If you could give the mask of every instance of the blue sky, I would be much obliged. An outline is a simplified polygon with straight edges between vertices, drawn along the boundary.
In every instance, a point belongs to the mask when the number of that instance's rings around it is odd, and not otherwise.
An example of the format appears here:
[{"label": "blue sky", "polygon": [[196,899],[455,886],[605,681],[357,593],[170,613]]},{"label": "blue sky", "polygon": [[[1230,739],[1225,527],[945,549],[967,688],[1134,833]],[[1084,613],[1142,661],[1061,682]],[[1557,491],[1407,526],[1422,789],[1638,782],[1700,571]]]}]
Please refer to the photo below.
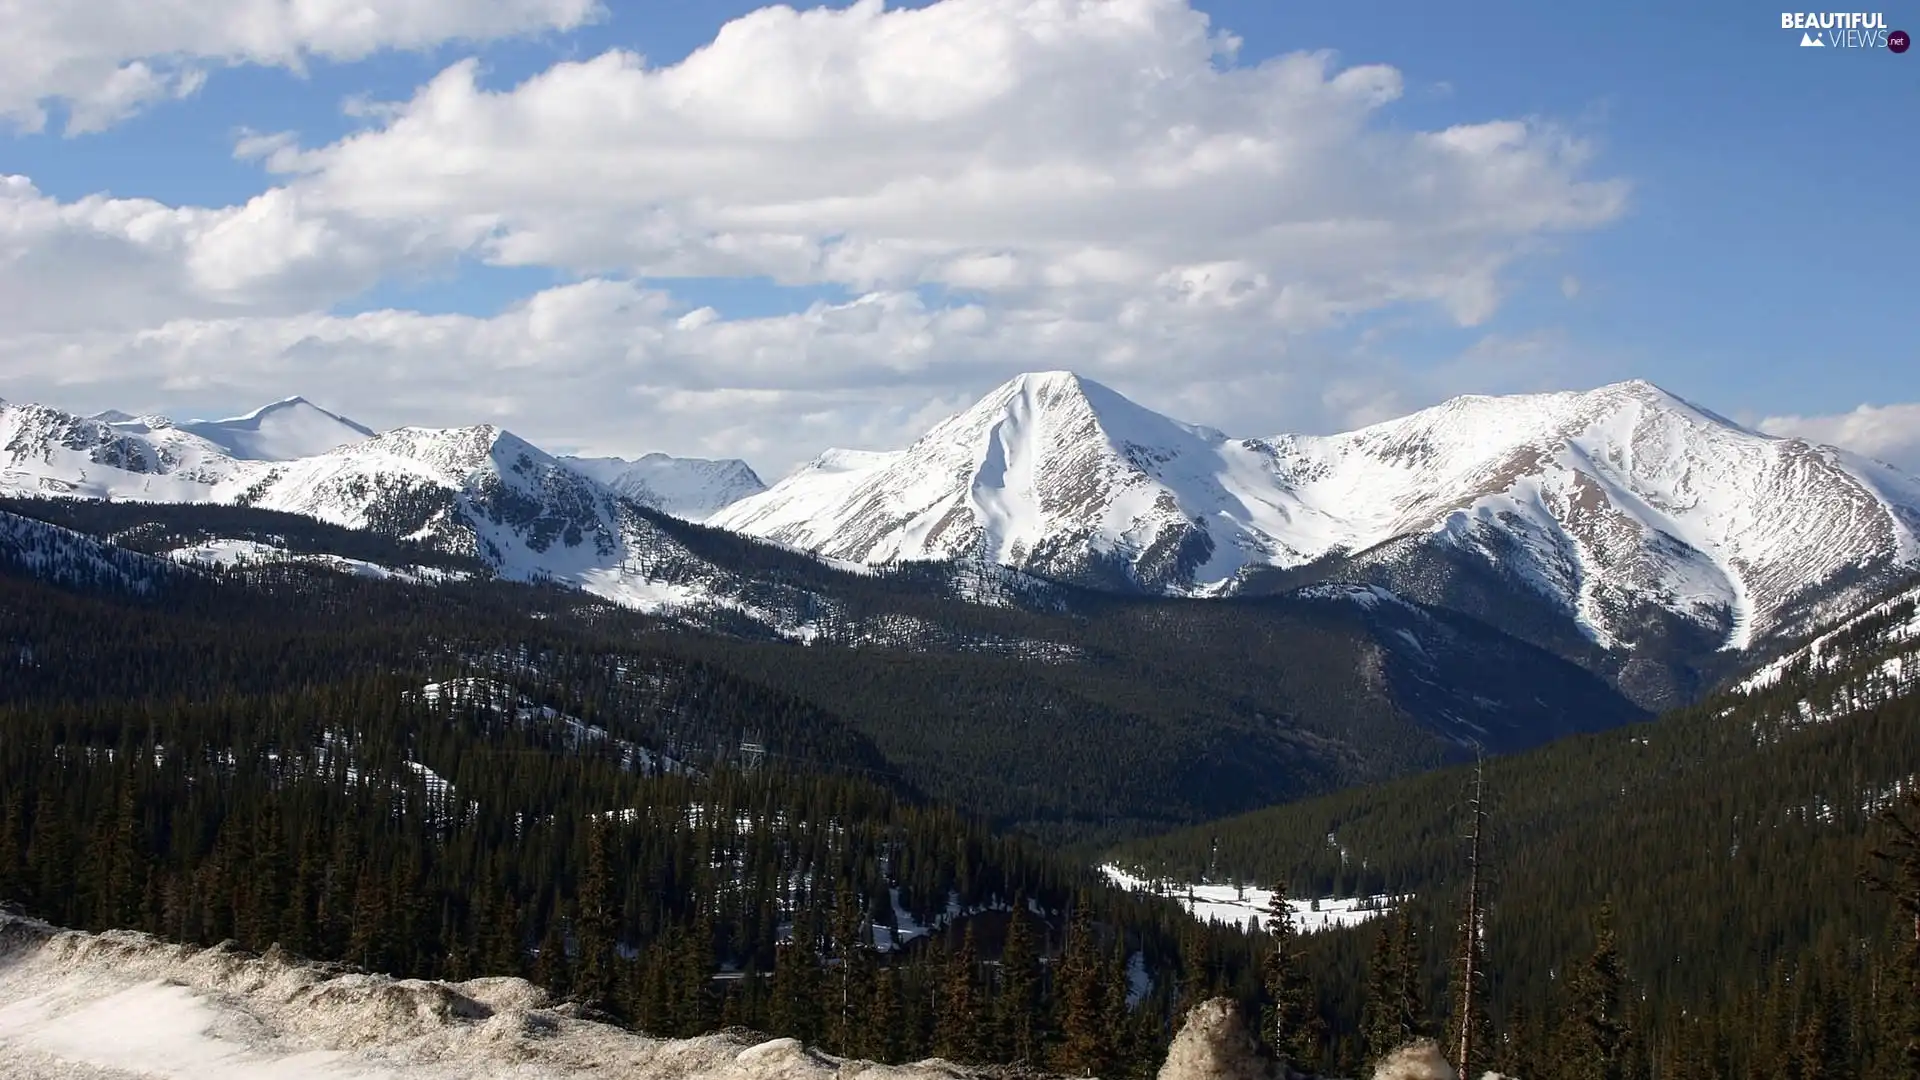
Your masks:
[{"label": "blue sky", "polygon": [[[1296,50],[1334,50],[1333,68],[1390,64],[1401,82],[1395,99],[1312,142],[1348,170],[1403,162],[1392,142],[1462,124],[1526,120],[1537,139],[1578,141],[1526,191],[1573,206],[1572,182],[1617,185],[1617,207],[1560,213],[1540,228],[1463,227],[1460,253],[1438,238],[1359,266],[1336,250],[1316,257],[1140,239],[1145,263],[1223,265],[1272,290],[1292,281],[1342,296],[1331,316],[1149,315],[1139,328],[1098,336],[1127,298],[1072,289],[979,290],[939,269],[787,272],[779,255],[680,254],[649,241],[643,254],[591,242],[662,206],[677,231],[733,189],[616,201],[579,221],[566,209],[626,183],[617,170],[570,194],[563,174],[500,198],[552,200],[543,222],[523,226],[538,254],[505,256],[445,223],[494,209],[453,196],[397,210],[394,192],[348,197],[342,155],[292,171],[234,154],[243,133],[287,133],[310,155],[390,121],[347,102],[403,103],[450,65],[478,56],[478,87],[505,93],[556,65],[632,49],[654,69],[674,65],[756,4],[628,1],[605,4],[583,25],[531,15],[517,33],[394,49],[372,41],[346,62],[310,56],[299,72],[182,38],[167,62],[206,70],[194,93],[142,106],[97,132],[68,134],[66,83],[43,87],[44,126],[0,134],[0,173],[28,177],[44,209],[105,197],[216,211],[285,187],[348,239],[338,252],[301,250],[297,276],[240,265],[277,243],[327,245],[290,229],[246,235],[242,252],[185,264],[217,284],[189,289],[129,278],[130,302],[103,288],[98,312],[62,292],[62,316],[0,349],[0,395],[86,407],[234,410],[297,392],[377,424],[505,419],[539,441],[575,450],[740,453],[777,470],[826,443],[889,445],[1018,369],[1072,366],[1181,417],[1250,432],[1345,426],[1466,392],[1532,391],[1643,376],[1727,414],[1920,465],[1920,355],[1911,313],[1920,278],[1912,231],[1920,52],[1800,48],[1775,11],[1748,4],[1641,5],[1197,2],[1240,46],[1224,64],[1248,67]],[[499,318],[542,292],[603,283],[588,318],[661,305],[640,322],[610,322],[548,370],[538,344],[487,359],[478,345],[432,353],[431,317]],[[874,341],[775,333],[771,321],[826,309],[837,320],[856,297],[879,290],[932,311],[972,304],[986,310],[992,340],[952,351],[931,318]],[[154,244],[121,255],[17,229],[15,265],[115,257],[75,281],[113,280],[156,258]],[[1496,259],[1494,302],[1443,299],[1420,282],[1481,257]],[[625,344],[702,305],[717,309],[716,325],[669,357]],[[1363,193],[1278,211],[1274,221],[1370,213]],[[1083,309],[1094,314],[1069,333],[1022,336],[1034,320]],[[406,0],[449,10],[447,38],[461,38],[458,9],[510,0]],[[99,55],[122,65],[146,54],[100,30]],[[333,322],[368,313],[406,312],[401,330]],[[806,222],[826,251],[860,227]],[[1091,79],[1067,57],[1031,79]],[[1354,283],[1405,272],[1408,281],[1370,293]],[[1920,25],[1917,9],[1885,13],[1892,26]],[[1126,150],[1093,146],[1081,167]],[[794,167],[774,155],[747,170]],[[1454,212],[1409,203],[1412,215]],[[1412,198],[1383,186],[1381,202]]]}]

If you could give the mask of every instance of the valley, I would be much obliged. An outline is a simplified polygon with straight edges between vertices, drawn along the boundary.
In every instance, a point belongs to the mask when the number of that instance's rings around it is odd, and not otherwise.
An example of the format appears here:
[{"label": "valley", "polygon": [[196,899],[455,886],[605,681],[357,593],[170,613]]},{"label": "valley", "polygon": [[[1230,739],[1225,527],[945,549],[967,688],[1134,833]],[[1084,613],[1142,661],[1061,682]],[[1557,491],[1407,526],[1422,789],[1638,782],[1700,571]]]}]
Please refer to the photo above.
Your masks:
[{"label": "valley", "polygon": [[[1259,1000],[1269,905],[1284,880],[1330,1069],[1370,1060],[1364,948],[1406,932],[1424,1001],[1448,1000],[1449,908],[1461,883],[1462,764],[1489,755],[1489,966],[1503,973],[1485,1004],[1516,1040],[1491,1064],[1537,1076],[1553,1032],[1527,1017],[1560,992],[1540,977],[1584,949],[1586,912],[1610,899],[1660,1062],[1696,1052],[1760,1061],[1676,1029],[1667,1009],[1762,994],[1771,972],[1804,970],[1849,1003],[1881,969],[1832,959],[1806,927],[1864,942],[1898,934],[1884,906],[1851,884],[1880,814],[1913,789],[1910,481],[1831,451],[1770,442],[1637,383],[1565,399],[1566,420],[1528,420],[1525,436],[1668,485],[1662,505],[1578,469],[1553,474],[1572,502],[1499,475],[1447,496],[1437,415],[1356,437],[1352,446],[1432,482],[1369,547],[1236,541],[1236,569],[1213,585],[1155,573],[1152,506],[1190,498],[1174,460],[1111,434],[1116,411],[1192,453],[1222,454],[1214,435],[1158,421],[1082,380],[1040,378],[983,404],[1057,440],[1040,451],[993,436],[944,528],[976,531],[960,549],[842,542],[770,523],[830,487],[806,469],[763,490],[744,464],[576,465],[494,428],[373,433],[300,401],[219,426],[70,417],[9,405],[10,494],[0,498],[0,653],[15,659],[0,693],[8,803],[0,886],[55,922],[295,952],[428,979],[509,973],[666,1035],[740,1022],[874,1060],[1005,1060],[1029,1037],[1115,1076],[1154,1061],[1177,1018],[1207,990]],[[800,1001],[856,959],[864,1019],[807,1010]],[[1684,492],[1743,461],[1771,480],[1675,518]],[[1284,475],[1272,441],[1264,476],[1297,499],[1340,482],[1331,461]],[[869,456],[864,528],[890,521],[872,499],[915,489]],[[1779,897],[1758,883],[1774,865],[1847,885]],[[1071,1051],[1082,997],[1126,1037]],[[1832,505],[1768,536],[1776,496]],[[1592,441],[1608,409],[1628,418],[1617,450]],[[1732,924],[1771,944],[1728,964]],[[953,986],[978,982],[974,1019],[954,1018]],[[1105,475],[1071,497],[1035,482]],[[1026,1001],[1007,966],[1032,964],[1039,973]],[[1866,1063],[1881,1045],[1863,1034],[1845,1052]],[[1260,527],[1310,519],[1303,501]],[[931,443],[971,453],[950,424]],[[1764,582],[1825,573],[1797,592]],[[1647,434],[1650,415],[1693,435]],[[1135,476],[1099,456],[1120,445]]]}]

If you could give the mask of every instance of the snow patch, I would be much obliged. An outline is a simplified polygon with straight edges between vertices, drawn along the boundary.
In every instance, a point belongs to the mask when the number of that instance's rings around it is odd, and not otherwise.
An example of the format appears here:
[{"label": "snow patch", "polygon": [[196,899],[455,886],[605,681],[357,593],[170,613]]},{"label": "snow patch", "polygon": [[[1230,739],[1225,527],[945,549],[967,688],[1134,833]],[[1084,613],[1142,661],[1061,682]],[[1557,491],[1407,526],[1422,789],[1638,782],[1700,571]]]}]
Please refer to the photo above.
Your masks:
[{"label": "snow patch", "polygon": [[[1111,863],[1099,869],[1113,884],[1130,891],[1147,893],[1177,901],[1188,914],[1198,921],[1244,927],[1253,919],[1263,928],[1274,894],[1271,890],[1248,886],[1180,883],[1144,878]],[[1296,928],[1303,933],[1348,928],[1388,915],[1406,898],[1383,894],[1369,897],[1288,900]]]}]

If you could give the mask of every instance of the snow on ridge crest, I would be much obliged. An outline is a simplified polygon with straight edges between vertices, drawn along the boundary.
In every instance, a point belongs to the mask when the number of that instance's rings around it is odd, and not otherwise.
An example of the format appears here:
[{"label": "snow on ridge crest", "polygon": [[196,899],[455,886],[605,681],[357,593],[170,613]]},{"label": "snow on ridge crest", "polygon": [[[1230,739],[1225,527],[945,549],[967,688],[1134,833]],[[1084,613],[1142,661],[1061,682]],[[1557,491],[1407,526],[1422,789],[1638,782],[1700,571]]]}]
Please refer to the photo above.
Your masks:
[{"label": "snow on ridge crest", "polygon": [[1139,588],[1200,596],[1232,592],[1251,568],[1297,566],[1406,539],[1466,552],[1530,582],[1605,647],[1649,605],[1720,634],[1727,649],[1746,648],[1761,635],[1796,626],[1829,583],[1883,574],[1920,561],[1920,482],[1858,463],[1842,452],[1754,432],[1640,379],[1587,390],[1505,397],[1463,396],[1402,418],[1335,435],[1240,439],[1166,418],[1089,379],[1062,371],[1018,375],[892,455],[873,455],[837,472],[827,458],[718,513],[710,523],[832,558],[869,563],[980,557],[1050,576],[1098,576],[1118,564]]}]

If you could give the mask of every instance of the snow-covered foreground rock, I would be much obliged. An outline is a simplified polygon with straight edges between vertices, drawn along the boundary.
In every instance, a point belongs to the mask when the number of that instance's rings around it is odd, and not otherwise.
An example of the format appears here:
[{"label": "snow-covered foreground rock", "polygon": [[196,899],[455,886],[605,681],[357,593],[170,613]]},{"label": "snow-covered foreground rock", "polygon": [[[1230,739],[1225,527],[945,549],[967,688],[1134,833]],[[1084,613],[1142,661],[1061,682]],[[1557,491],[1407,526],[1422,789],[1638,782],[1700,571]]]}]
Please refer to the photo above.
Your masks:
[{"label": "snow-covered foreground rock", "polygon": [[685,1040],[652,1039],[550,1007],[541,991],[519,978],[489,978],[449,984],[343,972],[275,957],[256,958],[218,947],[203,949],[165,944],[143,934],[65,932],[15,917],[0,916],[0,1078],[46,1080],[441,1080],[607,1078],[630,1080],[820,1080],[861,1077],[871,1080],[952,1080],[985,1074],[935,1061],[897,1067],[836,1059],[807,1050],[790,1039],[754,1044],[728,1034]]}]

